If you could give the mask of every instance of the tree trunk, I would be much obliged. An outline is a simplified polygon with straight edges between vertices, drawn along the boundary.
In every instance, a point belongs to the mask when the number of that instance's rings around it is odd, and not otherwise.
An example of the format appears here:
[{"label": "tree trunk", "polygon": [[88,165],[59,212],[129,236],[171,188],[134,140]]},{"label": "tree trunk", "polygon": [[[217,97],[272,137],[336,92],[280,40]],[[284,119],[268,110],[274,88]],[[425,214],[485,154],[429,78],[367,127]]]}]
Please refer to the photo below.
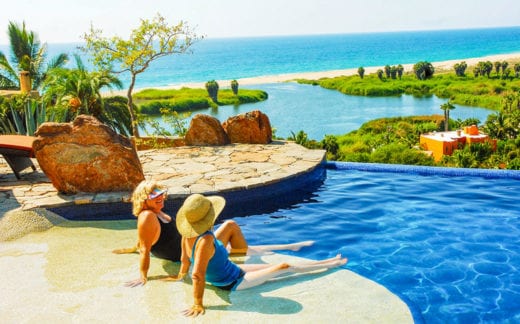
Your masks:
[{"label": "tree trunk", "polygon": [[446,109],[445,112],[445,130],[446,132],[449,131],[449,109]]},{"label": "tree trunk", "polygon": [[22,94],[26,94],[30,92],[32,88],[32,84],[29,71],[20,71],[19,76],[20,90]]},{"label": "tree trunk", "polygon": [[131,81],[127,93],[127,97],[128,101],[127,106],[130,116],[131,120],[132,134],[135,138],[139,138],[140,137],[138,129],[137,121],[135,116],[135,112],[133,110],[133,105],[132,92],[135,85],[135,76],[136,75],[132,74]]}]

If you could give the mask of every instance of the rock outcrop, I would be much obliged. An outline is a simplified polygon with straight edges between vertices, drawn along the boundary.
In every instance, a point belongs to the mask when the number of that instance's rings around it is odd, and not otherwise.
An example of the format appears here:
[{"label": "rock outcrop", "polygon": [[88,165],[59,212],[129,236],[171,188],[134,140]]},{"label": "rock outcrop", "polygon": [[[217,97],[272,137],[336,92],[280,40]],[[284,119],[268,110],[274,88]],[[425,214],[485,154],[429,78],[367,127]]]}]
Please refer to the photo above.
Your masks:
[{"label": "rock outcrop", "polygon": [[231,143],[256,144],[269,144],[272,140],[272,131],[269,119],[265,114],[257,110],[245,113],[229,118],[223,123],[223,127],[228,136]]},{"label": "rock outcrop", "polygon": [[35,155],[40,167],[60,193],[70,194],[80,192],[132,191],[145,177],[136,151],[130,140],[118,134],[92,116],[80,115],[72,123],[45,123],[40,126],[35,134],[37,137],[33,144]]},{"label": "rock outcrop", "polygon": [[192,119],[185,137],[185,144],[191,146],[203,146],[208,145],[212,146],[225,145],[230,143],[228,136],[224,130],[219,120],[212,116],[201,114],[197,114]]}]

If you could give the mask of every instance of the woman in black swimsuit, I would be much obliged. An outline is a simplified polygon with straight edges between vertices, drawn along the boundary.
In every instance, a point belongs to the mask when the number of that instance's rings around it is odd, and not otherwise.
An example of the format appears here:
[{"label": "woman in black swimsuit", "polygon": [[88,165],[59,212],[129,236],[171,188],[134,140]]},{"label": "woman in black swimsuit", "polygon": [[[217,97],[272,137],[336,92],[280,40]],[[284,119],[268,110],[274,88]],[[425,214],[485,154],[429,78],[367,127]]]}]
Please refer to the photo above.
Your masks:
[{"label": "woman in black swimsuit", "polygon": [[[176,262],[180,261],[181,251],[181,236],[177,230],[174,219],[162,211],[167,192],[165,187],[153,181],[144,181],[138,185],[132,195],[133,213],[137,218],[138,241],[136,247],[114,250],[113,252],[118,254],[125,253],[133,253],[139,250],[140,256],[140,277],[126,284],[131,287],[143,285],[147,282],[147,277],[150,261],[150,253],[159,258],[170,260]],[[238,224],[231,220],[226,220],[215,232],[215,237],[225,245],[231,254],[259,254],[279,250],[291,250],[296,251],[303,247],[313,245],[313,241],[298,242],[294,244],[249,246]]]}]

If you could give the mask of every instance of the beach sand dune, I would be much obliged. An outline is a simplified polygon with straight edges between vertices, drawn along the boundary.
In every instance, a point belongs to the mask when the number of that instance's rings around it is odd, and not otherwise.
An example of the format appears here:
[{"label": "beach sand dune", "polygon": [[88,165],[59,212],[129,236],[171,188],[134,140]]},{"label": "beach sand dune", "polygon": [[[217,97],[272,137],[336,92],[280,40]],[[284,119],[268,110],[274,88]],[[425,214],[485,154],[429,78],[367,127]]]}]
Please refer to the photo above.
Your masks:
[{"label": "beach sand dune", "polygon": [[[317,80],[323,78],[331,78],[341,76],[349,76],[357,74],[358,67],[349,69],[333,70],[325,71],[311,72],[293,73],[274,75],[237,79],[240,85],[249,85],[266,84],[293,81],[299,79]],[[520,62],[520,53],[514,53],[510,54],[503,54],[472,58],[460,59],[435,62],[431,62],[436,71],[442,71],[453,70],[454,65],[463,61],[470,67],[476,65],[481,61],[489,61],[493,62],[500,61],[508,61],[510,64],[514,62]],[[156,89],[179,89],[184,87],[191,88],[205,88],[205,82],[197,83],[183,83],[172,85],[152,88]],[[379,69],[385,68],[381,66],[374,66],[372,67],[364,67],[366,75],[374,73]],[[231,80],[216,80],[222,88],[228,88]],[[415,63],[402,64],[405,72],[411,72]],[[107,92],[107,95],[126,95],[126,90],[124,91],[115,91]],[[137,89],[133,92],[137,92],[143,89]]]}]

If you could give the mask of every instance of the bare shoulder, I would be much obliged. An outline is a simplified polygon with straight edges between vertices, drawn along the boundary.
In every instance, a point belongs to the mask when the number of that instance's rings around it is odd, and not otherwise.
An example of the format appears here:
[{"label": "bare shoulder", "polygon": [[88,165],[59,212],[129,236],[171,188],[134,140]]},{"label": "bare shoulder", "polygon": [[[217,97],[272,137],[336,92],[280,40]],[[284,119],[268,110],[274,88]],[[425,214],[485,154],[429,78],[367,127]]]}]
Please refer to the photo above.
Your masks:
[{"label": "bare shoulder", "polygon": [[196,249],[199,250],[213,250],[214,248],[214,237],[211,235],[205,235],[201,237],[200,237],[197,244]]},{"label": "bare shoulder", "polygon": [[138,227],[154,225],[157,224],[157,217],[155,213],[153,211],[149,210],[144,210],[139,214],[138,221]]},{"label": "bare shoulder", "polygon": [[139,214],[137,228],[138,226],[138,236],[139,240],[143,247],[149,247],[154,244],[158,239],[160,235],[160,225],[156,215],[153,211],[148,210],[144,210]]},{"label": "bare shoulder", "polygon": [[195,259],[200,261],[203,260],[207,262],[212,257],[215,252],[214,241],[214,237],[211,235],[205,235],[201,237],[200,237],[195,248]]}]

